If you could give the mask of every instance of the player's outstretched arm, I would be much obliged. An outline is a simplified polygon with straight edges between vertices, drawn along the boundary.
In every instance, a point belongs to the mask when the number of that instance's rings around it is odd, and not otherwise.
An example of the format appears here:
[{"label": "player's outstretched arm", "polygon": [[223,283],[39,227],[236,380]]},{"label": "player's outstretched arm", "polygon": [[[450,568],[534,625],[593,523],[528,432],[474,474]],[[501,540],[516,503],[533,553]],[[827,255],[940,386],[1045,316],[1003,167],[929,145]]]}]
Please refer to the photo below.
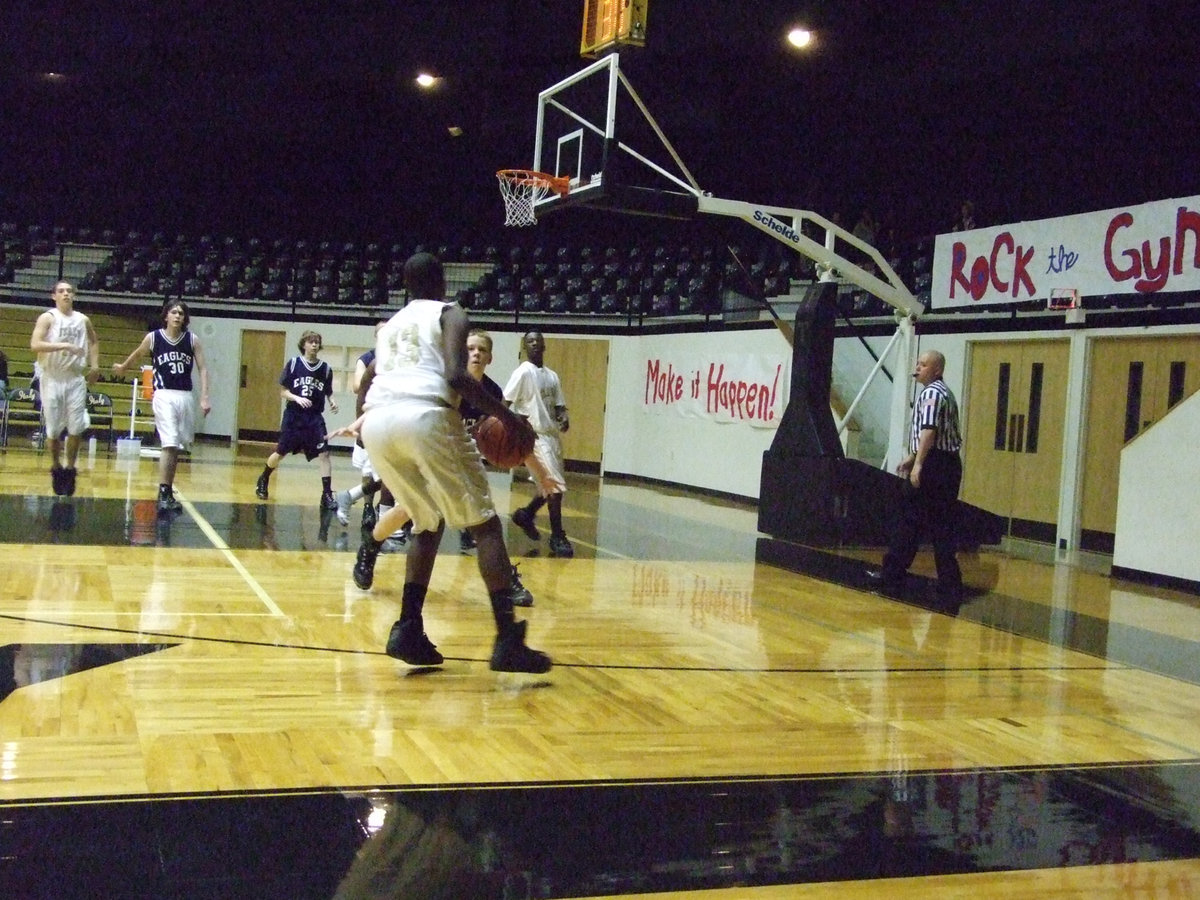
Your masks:
[{"label": "player's outstretched arm", "polygon": [[150,352],[152,346],[153,332],[149,332],[141,342],[129,355],[123,362],[112,364],[112,371],[118,375],[124,376],[129,367]]},{"label": "player's outstretched arm", "polygon": [[360,433],[365,414],[359,416],[356,420],[348,425],[338,428],[330,432],[326,437],[327,440],[337,437],[357,437]]}]

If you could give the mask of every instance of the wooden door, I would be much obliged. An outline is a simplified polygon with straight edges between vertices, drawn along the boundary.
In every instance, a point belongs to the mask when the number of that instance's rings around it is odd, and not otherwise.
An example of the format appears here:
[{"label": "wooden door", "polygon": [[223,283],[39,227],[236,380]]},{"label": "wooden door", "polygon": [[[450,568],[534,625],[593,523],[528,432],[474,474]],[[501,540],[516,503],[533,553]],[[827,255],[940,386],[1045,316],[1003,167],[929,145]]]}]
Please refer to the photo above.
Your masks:
[{"label": "wooden door", "polygon": [[1200,388],[1200,334],[1173,338],[1110,338],[1094,340],[1091,350],[1081,518],[1083,549],[1112,553],[1114,540],[1120,453],[1125,444],[1165,415],[1168,410]]},{"label": "wooden door", "polygon": [[961,497],[967,502],[1009,518],[1009,534],[1053,543],[1056,537],[1070,350],[1067,340],[1011,342],[972,342],[969,349],[971,366],[964,445],[964,479]]},{"label": "wooden door", "polygon": [[559,374],[568,408],[571,429],[563,437],[565,458],[575,464],[571,467],[598,472],[600,468],[604,436],[604,422],[607,387],[608,341],[553,338],[546,336],[545,363]]},{"label": "wooden door", "polygon": [[284,332],[244,330],[242,334],[237,430],[238,440],[275,440],[278,432],[281,414],[281,401],[279,389],[279,377],[287,356]]}]

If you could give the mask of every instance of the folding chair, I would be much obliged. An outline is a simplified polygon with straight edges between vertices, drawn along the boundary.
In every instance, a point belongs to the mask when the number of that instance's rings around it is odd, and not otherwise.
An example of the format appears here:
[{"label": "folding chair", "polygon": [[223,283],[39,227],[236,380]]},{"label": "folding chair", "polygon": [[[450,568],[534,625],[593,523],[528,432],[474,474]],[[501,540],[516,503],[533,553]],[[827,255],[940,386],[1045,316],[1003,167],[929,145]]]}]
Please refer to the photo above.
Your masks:
[{"label": "folding chair", "polygon": [[36,433],[42,430],[40,391],[31,387],[21,387],[9,390],[5,396],[3,416],[0,422],[0,446],[7,447],[11,424],[30,425]]},{"label": "folding chair", "polygon": [[115,444],[116,436],[114,426],[114,411],[112,398],[107,394],[102,392],[90,391],[87,396],[87,407],[92,430],[106,431],[106,448],[111,451]]}]

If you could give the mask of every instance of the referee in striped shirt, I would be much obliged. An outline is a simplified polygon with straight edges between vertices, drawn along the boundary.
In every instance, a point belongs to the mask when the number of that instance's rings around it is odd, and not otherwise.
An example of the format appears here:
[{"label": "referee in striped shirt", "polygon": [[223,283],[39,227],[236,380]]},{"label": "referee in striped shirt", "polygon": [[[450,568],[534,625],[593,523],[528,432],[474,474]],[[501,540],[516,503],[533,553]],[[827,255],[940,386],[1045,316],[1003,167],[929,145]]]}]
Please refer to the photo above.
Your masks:
[{"label": "referee in striped shirt", "polygon": [[885,590],[898,590],[923,538],[933,542],[938,580],[937,594],[940,604],[956,611],[962,599],[962,576],[955,554],[957,540],[955,510],[962,474],[959,452],[962,442],[957,402],[943,379],[945,358],[940,352],[930,350],[919,355],[913,376],[922,387],[913,410],[909,453],[897,468],[897,473],[906,479],[903,504],[890,547],[884,557],[882,570],[868,572],[871,581]]}]

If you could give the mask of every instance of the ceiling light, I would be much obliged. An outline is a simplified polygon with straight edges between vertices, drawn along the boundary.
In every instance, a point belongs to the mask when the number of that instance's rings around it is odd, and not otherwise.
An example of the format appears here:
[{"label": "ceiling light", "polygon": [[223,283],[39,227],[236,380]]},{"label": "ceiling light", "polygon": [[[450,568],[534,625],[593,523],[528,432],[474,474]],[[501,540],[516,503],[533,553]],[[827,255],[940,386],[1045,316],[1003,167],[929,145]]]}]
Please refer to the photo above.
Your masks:
[{"label": "ceiling light", "polygon": [[799,49],[807,48],[811,45],[813,38],[813,32],[805,28],[799,27],[795,27],[789,31],[787,38],[790,44]]}]

